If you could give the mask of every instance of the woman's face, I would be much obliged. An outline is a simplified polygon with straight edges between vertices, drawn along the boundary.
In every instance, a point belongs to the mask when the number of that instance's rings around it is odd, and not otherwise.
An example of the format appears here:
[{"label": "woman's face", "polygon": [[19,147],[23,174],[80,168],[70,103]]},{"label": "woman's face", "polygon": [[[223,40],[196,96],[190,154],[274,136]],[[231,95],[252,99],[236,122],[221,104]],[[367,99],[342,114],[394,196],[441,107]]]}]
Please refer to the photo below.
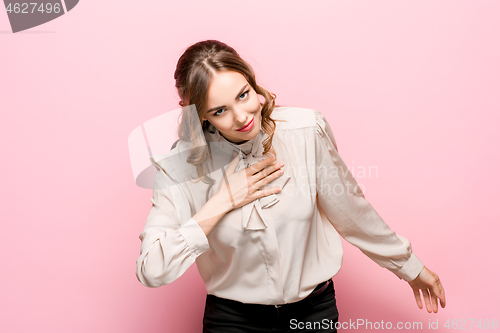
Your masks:
[{"label": "woman's face", "polygon": [[[202,121],[206,120],[219,130],[220,134],[228,140],[234,143],[243,143],[255,137],[260,132],[261,116],[262,107],[257,94],[242,74],[232,71],[220,71],[215,74],[209,87],[207,106],[207,110],[202,117]],[[237,131],[242,128],[243,130]]]}]

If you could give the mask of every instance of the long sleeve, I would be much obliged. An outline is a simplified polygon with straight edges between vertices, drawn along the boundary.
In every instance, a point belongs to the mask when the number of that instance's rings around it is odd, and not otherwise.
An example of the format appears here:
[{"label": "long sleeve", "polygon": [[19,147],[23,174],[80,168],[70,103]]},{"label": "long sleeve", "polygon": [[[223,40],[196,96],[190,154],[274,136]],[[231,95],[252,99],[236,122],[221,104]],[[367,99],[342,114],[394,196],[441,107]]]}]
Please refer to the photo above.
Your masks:
[{"label": "long sleeve", "polygon": [[319,111],[315,111],[316,115],[316,181],[318,196],[318,203],[329,220],[342,237],[358,248],[366,255],[380,266],[388,269],[401,279],[410,281],[417,277],[424,265],[412,251],[411,243],[405,238],[392,231],[366,199],[353,176],[339,155],[333,133],[327,121]]},{"label": "long sleeve", "polygon": [[142,242],[140,256],[137,261],[136,275],[140,282],[148,287],[158,287],[172,282],[182,275],[196,260],[198,256],[209,249],[208,239],[199,224],[193,218],[180,223],[168,181],[168,176],[162,168],[157,168],[154,185],[151,209],[143,231],[139,237]]}]

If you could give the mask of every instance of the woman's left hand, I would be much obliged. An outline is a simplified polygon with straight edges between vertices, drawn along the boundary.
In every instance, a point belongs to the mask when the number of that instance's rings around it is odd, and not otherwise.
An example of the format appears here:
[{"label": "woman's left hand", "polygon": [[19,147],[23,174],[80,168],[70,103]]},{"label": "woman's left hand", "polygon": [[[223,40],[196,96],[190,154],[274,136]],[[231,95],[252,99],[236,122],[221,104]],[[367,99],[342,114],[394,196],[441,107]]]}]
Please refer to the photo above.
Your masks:
[{"label": "woman's left hand", "polygon": [[438,304],[437,299],[439,299],[442,308],[444,308],[446,304],[445,295],[444,289],[441,283],[437,274],[431,271],[424,266],[424,267],[420,274],[412,281],[408,282],[414,293],[415,299],[419,308],[422,309],[423,307],[420,292],[421,289],[427,311],[430,313],[432,312],[437,313],[438,311]]}]

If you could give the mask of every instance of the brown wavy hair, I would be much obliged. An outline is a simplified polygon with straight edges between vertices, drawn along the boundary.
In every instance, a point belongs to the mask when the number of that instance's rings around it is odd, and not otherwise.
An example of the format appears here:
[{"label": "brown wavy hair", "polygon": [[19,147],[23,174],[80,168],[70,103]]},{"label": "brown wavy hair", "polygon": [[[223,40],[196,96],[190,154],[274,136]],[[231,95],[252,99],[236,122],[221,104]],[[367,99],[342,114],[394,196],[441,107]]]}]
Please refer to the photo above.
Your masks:
[{"label": "brown wavy hair", "polygon": [[[276,95],[266,90],[256,83],[255,75],[251,66],[239,56],[237,52],[231,47],[222,42],[215,40],[205,40],[194,44],[187,48],[178,61],[174,75],[175,83],[180,99],[179,104],[182,108],[181,119],[178,130],[178,139],[193,143],[196,148],[192,149],[186,161],[195,166],[198,174],[197,182],[203,178],[205,182],[213,184],[213,180],[205,175],[204,163],[208,156],[207,147],[204,143],[202,136],[203,132],[199,132],[202,115],[206,112],[209,87],[212,81],[214,73],[221,71],[234,71],[243,75],[256,93],[264,97],[265,101],[262,105],[262,128],[269,137],[263,141],[264,154],[268,153],[272,145],[272,140],[276,126],[275,120],[270,117],[275,105]],[[201,128],[204,129],[209,125],[207,121],[203,121]],[[190,106],[196,106],[196,113]]]}]

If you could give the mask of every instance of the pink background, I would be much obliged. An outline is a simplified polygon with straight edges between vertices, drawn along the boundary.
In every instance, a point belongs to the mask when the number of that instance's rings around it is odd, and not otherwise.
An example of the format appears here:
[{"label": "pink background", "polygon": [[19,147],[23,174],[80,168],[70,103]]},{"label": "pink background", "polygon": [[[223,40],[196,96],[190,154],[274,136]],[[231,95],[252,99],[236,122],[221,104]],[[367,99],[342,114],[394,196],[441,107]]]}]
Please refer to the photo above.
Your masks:
[{"label": "pink background", "polygon": [[[151,206],[151,191],[134,185],[127,145],[128,134],[143,122],[178,107],[173,77],[176,61],[186,47],[202,39],[220,39],[237,49],[254,67],[259,82],[278,96],[278,104],[318,109],[327,116],[337,139],[339,152],[365,190],[366,197],[395,231],[411,240],[416,255],[432,270],[438,273],[446,289],[448,306],[433,315],[417,308],[410,287],[346,242],[343,268],[334,279],[341,322],[364,319],[376,322],[421,321],[426,329],[429,321],[439,320],[439,331],[455,331],[442,327],[447,319],[499,320],[498,253],[499,214],[498,194],[500,99],[500,0],[406,1],[321,1],[181,1],[129,2],[115,1],[81,1],[71,12],[55,20],[23,32],[12,35],[5,10],[0,10],[0,92],[2,159],[0,254],[0,332],[16,333],[117,332],[200,332],[206,292],[195,266],[173,284],[150,290],[136,281],[135,264],[140,248],[139,236]],[[379,174],[359,176],[359,169],[375,165]],[[465,331],[485,331],[474,327]]]}]

